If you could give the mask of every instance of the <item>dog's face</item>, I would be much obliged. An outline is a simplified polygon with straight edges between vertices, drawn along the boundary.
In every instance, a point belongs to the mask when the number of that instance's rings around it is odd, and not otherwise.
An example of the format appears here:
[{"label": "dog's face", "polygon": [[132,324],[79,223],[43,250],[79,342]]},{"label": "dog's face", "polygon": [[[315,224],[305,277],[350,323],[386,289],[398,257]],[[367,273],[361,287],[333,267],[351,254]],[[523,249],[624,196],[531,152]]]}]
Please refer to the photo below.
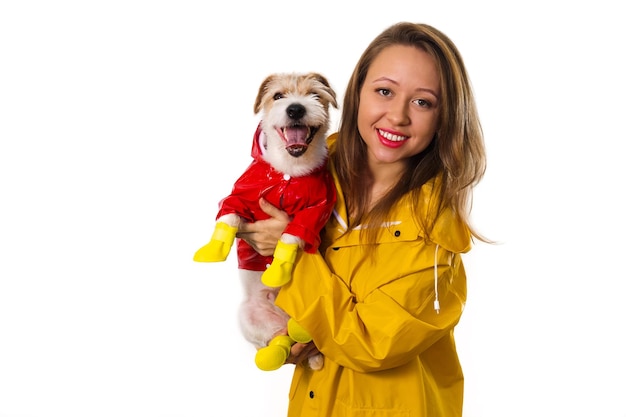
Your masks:
[{"label": "dog's face", "polygon": [[267,77],[260,86],[254,108],[255,114],[262,113],[261,127],[264,133],[261,145],[264,159],[277,170],[295,177],[306,175],[323,164],[327,155],[326,134],[330,124],[329,105],[337,108],[336,95],[324,76],[316,73],[298,74],[274,74]]}]

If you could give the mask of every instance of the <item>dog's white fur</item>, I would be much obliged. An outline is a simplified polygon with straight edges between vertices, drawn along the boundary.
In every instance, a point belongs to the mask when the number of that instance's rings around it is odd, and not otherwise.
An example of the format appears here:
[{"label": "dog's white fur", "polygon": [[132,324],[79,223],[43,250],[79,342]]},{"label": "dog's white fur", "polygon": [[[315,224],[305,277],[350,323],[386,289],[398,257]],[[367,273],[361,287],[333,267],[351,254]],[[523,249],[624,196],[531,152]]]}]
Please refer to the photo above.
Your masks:
[{"label": "dog's white fur", "polygon": [[[261,85],[255,104],[255,113],[262,112],[261,125],[266,138],[263,157],[276,170],[295,177],[305,176],[325,163],[328,150],[326,144],[325,135],[330,125],[329,103],[336,107],[335,93],[330,89],[327,81],[320,74],[280,74],[268,77]],[[277,129],[290,125],[294,122],[288,115],[288,107],[294,104],[300,104],[306,108],[306,114],[299,120],[299,124],[319,128],[305,153],[298,157],[293,157],[285,151],[285,144]]]},{"label": "dog's white fur", "polygon": [[[261,125],[263,133],[261,148],[263,152],[263,159],[276,170],[294,177],[305,176],[325,164],[328,153],[325,136],[330,126],[329,106],[337,107],[336,96],[325,77],[316,73],[294,74],[274,74],[267,77],[260,86],[254,107],[255,114],[262,113]],[[240,309],[239,319],[243,336],[257,348],[267,346],[268,342],[281,331],[285,329],[289,316],[273,303],[279,289],[265,286],[261,281],[262,272],[239,269],[239,273],[244,290],[244,297]],[[282,129],[288,126],[292,126],[296,121],[298,125],[305,125],[314,130],[314,134],[303,153],[294,158],[288,151]],[[237,228],[243,220],[234,214],[228,214],[217,219]],[[296,120],[288,115],[293,105],[305,107],[305,114]],[[320,369],[323,365],[323,356],[319,354],[309,359],[309,365],[313,369]],[[286,243],[298,243],[302,248],[303,242],[298,237],[284,233],[281,239]]]}]

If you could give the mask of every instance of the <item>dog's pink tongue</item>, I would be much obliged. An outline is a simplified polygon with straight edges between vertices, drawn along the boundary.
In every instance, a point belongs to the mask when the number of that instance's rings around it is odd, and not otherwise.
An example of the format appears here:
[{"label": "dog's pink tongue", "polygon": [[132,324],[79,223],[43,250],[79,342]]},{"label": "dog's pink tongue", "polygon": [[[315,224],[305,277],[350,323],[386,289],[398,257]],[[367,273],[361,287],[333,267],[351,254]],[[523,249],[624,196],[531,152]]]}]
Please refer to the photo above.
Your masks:
[{"label": "dog's pink tongue", "polygon": [[284,134],[288,145],[306,144],[306,141],[308,133],[308,128],[301,126],[296,126],[292,127],[288,127],[284,129]]}]

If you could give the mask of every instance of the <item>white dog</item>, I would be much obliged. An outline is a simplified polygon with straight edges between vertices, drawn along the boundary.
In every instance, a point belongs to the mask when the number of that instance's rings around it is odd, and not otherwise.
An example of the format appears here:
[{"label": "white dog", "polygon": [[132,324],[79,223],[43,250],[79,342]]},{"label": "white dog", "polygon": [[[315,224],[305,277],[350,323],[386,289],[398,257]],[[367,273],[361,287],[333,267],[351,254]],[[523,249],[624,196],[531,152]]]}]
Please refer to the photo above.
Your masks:
[{"label": "white dog", "polygon": [[[317,73],[295,74],[273,74],[267,77],[260,86],[254,106],[254,114],[262,113],[262,118],[255,133],[252,148],[252,163],[235,183],[231,194],[221,201],[211,241],[196,252],[194,260],[200,262],[220,262],[227,258],[241,222],[254,222],[268,217],[260,208],[258,202],[260,198],[288,213],[291,220],[271,257],[262,256],[243,240],[237,240],[238,263],[245,294],[240,311],[240,323],[245,338],[257,347],[256,364],[262,370],[277,370],[285,361],[294,342],[306,342],[310,340],[309,335],[273,303],[280,287],[289,281],[298,250],[315,252],[319,245],[319,233],[331,214],[336,198],[336,191],[326,165],[328,154],[326,135],[330,125],[329,106],[337,108],[336,95],[325,77]],[[324,363],[321,353],[308,362],[312,369],[320,369]],[[289,336],[276,336],[286,326],[289,330]]]}]

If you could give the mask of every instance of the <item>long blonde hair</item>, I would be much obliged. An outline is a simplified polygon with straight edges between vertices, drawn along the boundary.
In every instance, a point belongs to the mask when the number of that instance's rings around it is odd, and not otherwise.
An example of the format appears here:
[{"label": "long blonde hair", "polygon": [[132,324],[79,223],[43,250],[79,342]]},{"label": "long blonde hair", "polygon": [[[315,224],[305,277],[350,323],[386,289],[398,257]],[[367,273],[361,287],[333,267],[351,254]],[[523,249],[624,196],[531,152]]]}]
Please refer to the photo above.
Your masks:
[{"label": "long blonde hair", "polygon": [[[331,157],[341,183],[350,214],[349,229],[361,224],[381,224],[395,203],[402,197],[410,192],[417,208],[420,187],[437,175],[442,175],[439,205],[430,209],[437,211],[427,217],[432,220],[417,218],[428,236],[438,212],[444,208],[451,208],[468,227],[473,236],[481,240],[487,241],[471,227],[469,219],[473,187],[482,179],[486,168],[486,156],[482,130],[470,82],[461,56],[455,45],[445,34],[429,25],[401,22],[389,27],[374,39],[360,57],[347,86],[335,150]],[[419,154],[412,157],[402,177],[390,191],[368,211],[368,203],[370,198],[368,182],[369,175],[366,145],[359,133],[357,120],[361,89],[372,62],[384,49],[393,45],[412,46],[425,51],[433,57],[440,73],[441,85],[441,107],[436,134],[429,146]],[[376,243],[376,228],[368,228],[367,243]]]}]

